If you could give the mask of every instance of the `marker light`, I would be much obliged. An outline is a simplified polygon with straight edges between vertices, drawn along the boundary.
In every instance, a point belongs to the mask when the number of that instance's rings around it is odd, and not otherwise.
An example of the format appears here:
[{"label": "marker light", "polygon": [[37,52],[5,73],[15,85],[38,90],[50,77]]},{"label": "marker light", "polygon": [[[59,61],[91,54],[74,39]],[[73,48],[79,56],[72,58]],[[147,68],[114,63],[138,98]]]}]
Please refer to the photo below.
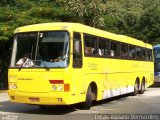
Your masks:
[{"label": "marker light", "polygon": [[62,80],[49,80],[50,84],[63,84],[65,82]]}]

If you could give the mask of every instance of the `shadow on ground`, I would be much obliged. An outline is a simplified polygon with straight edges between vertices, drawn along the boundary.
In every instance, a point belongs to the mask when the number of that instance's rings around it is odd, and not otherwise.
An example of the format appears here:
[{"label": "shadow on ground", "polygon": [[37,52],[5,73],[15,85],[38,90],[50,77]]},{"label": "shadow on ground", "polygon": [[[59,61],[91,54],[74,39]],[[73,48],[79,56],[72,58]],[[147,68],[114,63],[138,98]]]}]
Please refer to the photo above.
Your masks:
[{"label": "shadow on ground", "polygon": [[34,105],[30,105],[18,103],[12,103],[9,101],[3,101],[5,102],[1,102],[0,107],[0,111],[4,112],[19,113],[34,114],[43,114],[54,115],[58,115],[71,113],[75,111],[76,111],[76,110],[73,105],[67,106],[51,106],[44,109],[40,109],[39,106]]},{"label": "shadow on ground", "polygon": [[[80,106],[81,104],[70,105],[66,106],[48,106],[48,107],[44,109],[40,109],[39,106],[34,105],[30,105],[18,103],[13,103],[9,101],[3,101],[2,103],[1,101],[0,107],[0,111],[5,112],[17,113],[32,114],[38,114],[55,115],[60,115],[74,113],[74,112],[79,110],[83,110],[81,106]],[[125,99],[126,99],[127,96],[129,96],[129,94],[125,95],[124,95],[111,98],[105,100],[97,101],[99,102],[93,101],[93,102],[92,106],[94,107],[95,106],[102,105],[102,106],[107,103],[112,102],[115,100],[121,101]]]},{"label": "shadow on ground", "polygon": [[[18,103],[12,103],[9,101],[4,101],[0,103],[0,113],[1,111],[4,112],[16,113],[33,114],[56,115],[71,114],[77,111],[82,110],[80,104],[65,106],[50,106],[44,109],[40,109],[39,106],[34,105],[30,105]],[[125,94],[127,95],[123,95],[111,98],[104,100],[103,100],[96,102],[94,100],[92,105],[93,107],[96,106],[106,106],[112,102],[114,103],[114,101],[123,101],[127,99],[130,94]],[[155,83],[157,84],[152,85],[151,87],[153,88],[160,87],[159,84]],[[92,109],[91,109],[92,111],[94,110]]]},{"label": "shadow on ground", "polygon": [[155,82],[154,84],[149,87],[155,88],[153,87],[160,87],[160,82]]}]

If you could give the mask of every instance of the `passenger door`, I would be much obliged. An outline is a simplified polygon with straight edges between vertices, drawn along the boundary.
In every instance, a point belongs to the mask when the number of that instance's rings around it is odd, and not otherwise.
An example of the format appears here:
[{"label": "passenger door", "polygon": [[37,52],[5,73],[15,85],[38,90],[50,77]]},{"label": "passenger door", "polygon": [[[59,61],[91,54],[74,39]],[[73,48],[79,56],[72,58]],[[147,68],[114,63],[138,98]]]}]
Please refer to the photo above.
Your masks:
[{"label": "passenger door", "polygon": [[84,95],[84,82],[83,75],[83,71],[82,67],[83,67],[82,50],[82,40],[81,42],[82,35],[80,33],[76,32],[74,32],[73,35],[73,61],[72,66],[73,64],[72,68],[73,66],[73,73],[72,77],[73,83],[74,87],[73,85],[76,95],[75,99],[76,98],[77,100],[75,101],[81,101],[83,99]]}]

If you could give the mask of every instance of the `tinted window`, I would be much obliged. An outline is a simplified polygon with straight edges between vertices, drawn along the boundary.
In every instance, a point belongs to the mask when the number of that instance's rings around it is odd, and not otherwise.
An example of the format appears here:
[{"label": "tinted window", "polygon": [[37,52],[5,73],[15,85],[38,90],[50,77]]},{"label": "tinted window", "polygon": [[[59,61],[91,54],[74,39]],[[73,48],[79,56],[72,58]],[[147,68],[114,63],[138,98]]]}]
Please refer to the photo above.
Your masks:
[{"label": "tinted window", "polygon": [[100,38],[99,41],[99,51],[98,49],[99,56],[109,56],[110,54],[110,41],[106,39],[102,38]]},{"label": "tinted window", "polygon": [[137,58],[136,59],[140,60],[144,60],[145,58],[145,49],[144,49],[140,47],[136,47],[136,52]]},{"label": "tinted window", "polygon": [[73,34],[73,67],[76,68],[81,68],[82,66],[82,51],[81,38],[81,34],[76,32]]},{"label": "tinted window", "polygon": [[135,46],[131,45],[129,45],[129,58],[132,59],[136,59],[136,50]]},{"label": "tinted window", "polygon": [[84,46],[85,51],[85,55],[96,55],[97,53],[97,46],[96,48],[97,42],[97,38],[93,36],[89,35],[86,35],[85,33],[84,37],[85,47]]},{"label": "tinted window", "polygon": [[120,48],[119,50],[120,46],[120,43],[119,42],[111,41],[111,57],[120,57]]},{"label": "tinted window", "polygon": [[128,44],[122,43],[121,44],[121,58],[128,58]]}]

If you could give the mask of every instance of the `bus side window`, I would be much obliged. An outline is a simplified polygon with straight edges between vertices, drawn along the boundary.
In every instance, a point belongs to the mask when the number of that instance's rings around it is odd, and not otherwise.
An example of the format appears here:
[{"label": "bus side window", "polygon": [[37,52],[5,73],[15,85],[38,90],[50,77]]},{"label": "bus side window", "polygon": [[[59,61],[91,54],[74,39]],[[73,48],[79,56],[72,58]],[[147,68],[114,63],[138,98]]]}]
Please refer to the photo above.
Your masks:
[{"label": "bus side window", "polygon": [[106,47],[106,40],[101,38],[100,37],[99,42],[98,55],[101,56],[105,56],[107,51],[105,51]]},{"label": "bus side window", "polygon": [[111,57],[116,57],[116,58],[120,57],[120,43],[115,41],[111,41]]},{"label": "bus side window", "polygon": [[134,45],[129,45],[129,59],[136,59],[136,49]]},{"label": "bus side window", "polygon": [[84,45],[85,53],[85,55],[91,56],[95,56],[97,53],[97,37],[91,35],[85,34],[84,35],[84,43],[85,47]]},{"label": "bus side window", "polygon": [[99,52],[98,50],[99,56],[103,56],[106,57],[110,56],[110,41],[109,40],[104,38],[100,38],[99,41],[99,49],[98,47]]},{"label": "bus side window", "polygon": [[90,43],[92,50],[91,48],[92,55],[97,55],[98,51],[97,50],[97,40],[98,38],[94,36],[91,36],[91,45]]},{"label": "bus side window", "polygon": [[136,46],[136,59],[139,60],[144,60],[144,56],[145,57],[143,53],[143,48],[141,47]]},{"label": "bus side window", "polygon": [[142,52],[143,60],[146,60],[146,51],[145,53],[146,49],[144,48],[143,47]]},{"label": "bus side window", "polygon": [[82,66],[82,47],[81,38],[81,34],[76,32],[74,32],[73,35],[73,67],[76,68],[81,68]]},{"label": "bus side window", "polygon": [[122,43],[121,44],[121,58],[128,59],[128,44]]},{"label": "bus side window", "polygon": [[90,42],[90,36],[85,34],[84,35],[84,40],[85,46],[84,47],[85,51],[84,49],[85,55],[91,55],[91,51]]},{"label": "bus side window", "polygon": [[148,49],[148,57],[149,61],[153,61],[153,59],[152,50]]}]

